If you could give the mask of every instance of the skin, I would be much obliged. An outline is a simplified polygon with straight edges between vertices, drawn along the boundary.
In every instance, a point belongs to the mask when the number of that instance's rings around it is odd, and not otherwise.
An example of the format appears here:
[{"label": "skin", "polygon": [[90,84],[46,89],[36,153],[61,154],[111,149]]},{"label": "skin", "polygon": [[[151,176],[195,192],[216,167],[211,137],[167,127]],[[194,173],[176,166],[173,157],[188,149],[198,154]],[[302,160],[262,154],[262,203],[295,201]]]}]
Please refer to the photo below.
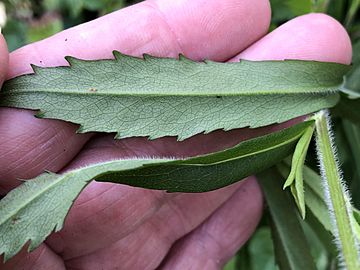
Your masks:
[{"label": "skin", "polygon": [[[105,183],[91,183],[78,198],[68,216],[63,230],[50,236],[39,248],[29,254],[24,250],[5,264],[0,264],[0,269],[80,269],[221,269],[228,259],[244,244],[254,231],[261,217],[263,202],[261,191],[253,176],[232,186],[216,191],[200,194],[173,194]],[[42,41],[28,45],[8,54],[4,39],[0,38],[0,81],[26,73],[31,73],[30,63],[42,66],[52,66],[67,65],[63,56],[70,55],[85,59],[96,59],[111,58],[112,49],[136,56],[146,53],[158,56],[176,57],[180,52],[195,60],[208,59],[219,61],[235,61],[240,58],[252,60],[297,59],[327,61],[349,64],[351,60],[351,42],[346,32],[338,22],[328,16],[320,14],[311,14],[296,18],[267,35],[271,12],[268,0],[157,0],[147,1],[118,11],[88,23],[69,29]],[[148,155],[155,156],[191,156],[226,148],[247,138],[280,128],[275,126],[257,130],[240,129],[225,133],[217,131],[207,135],[198,135],[184,142],[176,142],[174,138],[165,138],[153,141],[136,138],[114,141],[112,135],[94,134],[75,134],[76,125],[54,120],[35,119],[32,111],[4,108],[0,108],[0,193],[4,195],[20,183],[16,179],[28,179],[36,176],[46,169],[57,172],[109,159]]]}]

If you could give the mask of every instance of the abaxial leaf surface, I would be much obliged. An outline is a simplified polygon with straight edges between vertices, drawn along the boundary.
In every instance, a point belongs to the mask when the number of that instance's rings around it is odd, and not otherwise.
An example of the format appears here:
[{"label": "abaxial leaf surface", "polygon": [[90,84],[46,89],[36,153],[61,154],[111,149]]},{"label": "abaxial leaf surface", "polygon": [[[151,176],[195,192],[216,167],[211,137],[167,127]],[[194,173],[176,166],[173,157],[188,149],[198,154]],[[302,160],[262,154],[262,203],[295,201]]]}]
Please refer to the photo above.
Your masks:
[{"label": "abaxial leaf surface", "polygon": [[62,174],[46,173],[32,180],[26,182],[6,195],[0,202],[0,254],[5,254],[5,259],[11,258],[30,240],[29,250],[32,250],[42,243],[53,230],[58,231],[62,228],[66,216],[73,202],[81,191],[91,179],[127,184],[134,186],[172,191],[195,192],[209,191],[229,185],[243,178],[272,166],[290,154],[294,149],[297,141],[309,126],[315,123],[311,121],[301,123],[287,129],[243,142],[232,148],[203,156],[183,160],[155,159],[136,159],[120,160],[102,163],[82,168]]},{"label": "abaxial leaf surface", "polygon": [[67,57],[71,67],[43,68],[34,67],[35,75],[25,75],[6,82],[0,94],[0,106],[7,106],[39,110],[38,117],[55,118],[80,124],[79,132],[97,131],[102,132],[116,132],[118,138],[146,136],[152,139],[165,136],[178,136],[179,141],[200,133],[206,133],[219,129],[227,130],[244,127],[258,127],[281,122],[325,108],[333,107],[338,101],[337,90],[342,83],[343,75],[349,70],[348,66],[339,64],[304,61],[274,61],[258,62],[242,61],[238,63],[194,62],[181,56],[180,60],[152,57],[145,54],[143,59],[126,56],[114,51],[115,60],[85,61]]}]

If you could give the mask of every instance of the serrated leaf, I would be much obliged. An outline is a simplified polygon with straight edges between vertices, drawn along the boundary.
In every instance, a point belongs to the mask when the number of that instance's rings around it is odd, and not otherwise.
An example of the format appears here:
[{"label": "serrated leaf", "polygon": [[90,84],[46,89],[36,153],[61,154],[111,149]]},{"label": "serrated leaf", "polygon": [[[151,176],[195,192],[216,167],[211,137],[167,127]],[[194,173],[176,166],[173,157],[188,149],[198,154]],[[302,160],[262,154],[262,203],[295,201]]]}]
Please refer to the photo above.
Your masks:
[{"label": "serrated leaf", "polygon": [[37,117],[54,118],[80,124],[79,132],[97,131],[102,132],[117,132],[117,138],[146,136],[152,139],[165,136],[178,136],[180,141],[199,133],[207,133],[219,129],[227,130],[244,127],[254,128],[284,121],[322,109],[334,106],[338,100],[337,90],[341,84],[343,75],[348,71],[349,66],[339,64],[304,61],[276,61],[258,62],[242,61],[238,63],[194,62],[181,56],[180,60],[154,57],[145,54],[143,59],[126,56],[114,51],[115,60],[82,61],[71,57],[65,57],[72,67],[44,68],[34,67],[35,75],[25,75],[6,82],[0,94],[0,106],[6,106],[40,110]]},{"label": "serrated leaf", "polygon": [[292,159],[291,171],[282,189],[289,187],[291,188],[291,192],[294,198],[303,219],[305,218],[305,211],[306,213],[305,206],[303,176],[303,172],[304,164],[307,153],[314,131],[314,125],[309,127],[308,127],[298,142],[295,149]]},{"label": "serrated leaf", "polygon": [[263,190],[266,201],[269,208],[271,219],[271,226],[274,243],[274,249],[277,263],[281,269],[291,270],[316,269],[315,264],[310,252],[310,248],[301,225],[301,220],[297,213],[293,202],[286,192],[282,191],[282,176],[274,170],[269,170],[258,175],[259,182]]},{"label": "serrated leaf", "polygon": [[53,230],[57,231],[62,228],[66,215],[75,199],[88,182],[92,179],[121,183],[135,186],[172,191],[197,192],[208,191],[229,185],[245,177],[274,165],[292,152],[297,141],[309,125],[313,125],[312,121],[301,123],[287,129],[243,142],[232,148],[215,153],[183,160],[155,159],[134,159],[113,161],[98,164],[68,172],[62,175],[47,173],[23,184],[6,195],[0,202],[0,254],[5,253],[5,259],[9,259],[17,253],[26,242],[31,241],[29,249],[33,251]]},{"label": "serrated leaf", "polygon": [[41,175],[34,179],[27,181],[17,188],[8,193],[0,202],[0,255],[4,253],[4,259],[7,260],[13,257],[30,239],[29,251],[33,250],[42,243],[45,239],[53,230],[58,231],[63,227],[64,220],[73,202],[87,183],[100,173],[111,170],[124,170],[141,165],[147,162],[154,162],[152,161],[127,161],[102,163],[72,171],[61,175],[48,172]]}]

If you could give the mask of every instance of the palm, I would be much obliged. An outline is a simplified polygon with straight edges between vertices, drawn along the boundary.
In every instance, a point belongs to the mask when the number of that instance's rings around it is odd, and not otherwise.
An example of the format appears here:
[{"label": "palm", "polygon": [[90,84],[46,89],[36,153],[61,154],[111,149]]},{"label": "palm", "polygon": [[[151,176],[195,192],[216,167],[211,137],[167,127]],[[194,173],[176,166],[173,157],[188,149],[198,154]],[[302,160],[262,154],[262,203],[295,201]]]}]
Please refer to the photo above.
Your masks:
[{"label": "palm", "polygon": [[[67,219],[64,230],[51,236],[42,246],[28,256],[24,252],[0,267],[0,269],[66,269],[97,269],[153,269],[157,267],[173,269],[218,269],[248,238],[256,227],[262,213],[262,196],[255,180],[251,179],[224,189],[204,194],[172,194],[103,183],[92,182],[77,200]],[[112,50],[118,50],[124,53],[139,56],[144,53],[160,56],[176,57],[180,52],[196,60],[206,58],[219,61],[243,58],[255,60],[295,58],[349,63],[351,58],[351,46],[346,33],[334,20],[323,15],[310,15],[297,18],[272,33],[265,36],[269,24],[270,12],[268,1],[234,0],[212,1],[192,0],[172,1],[159,0],[144,2],[58,34],[48,39],[22,48],[10,54],[7,78],[31,71],[29,63],[47,66],[65,65],[64,56],[69,55],[85,59],[110,58]],[[0,160],[0,186],[3,194],[20,183],[16,179],[34,177],[44,170],[61,171],[103,160],[137,156],[190,156],[226,148],[245,138],[264,131],[238,130],[226,133],[218,131],[208,135],[200,135],[181,143],[170,137],[154,141],[139,138],[114,141],[111,135],[75,134],[76,126],[65,122],[35,119],[32,112],[12,109],[0,109],[1,154],[6,153]],[[6,63],[6,54],[2,53],[2,63]],[[7,65],[2,65],[3,75]]]}]

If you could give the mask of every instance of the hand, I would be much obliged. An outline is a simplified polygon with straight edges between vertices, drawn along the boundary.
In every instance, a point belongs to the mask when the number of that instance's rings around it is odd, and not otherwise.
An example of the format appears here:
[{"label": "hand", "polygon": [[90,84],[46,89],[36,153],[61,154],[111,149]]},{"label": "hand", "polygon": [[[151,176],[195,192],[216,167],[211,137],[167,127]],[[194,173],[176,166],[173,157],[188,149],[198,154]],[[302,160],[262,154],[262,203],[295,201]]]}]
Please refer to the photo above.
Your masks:
[{"label": "hand", "polygon": [[[50,236],[45,243],[28,255],[25,250],[5,264],[0,265],[0,269],[156,269],[219,269],[252,234],[261,216],[263,201],[260,189],[253,177],[237,184],[217,191],[200,194],[167,194],[161,191],[153,191],[112,184],[92,182],[81,194],[68,216],[63,231]],[[267,0],[159,0],[144,2],[108,15],[91,22],[66,30],[52,37],[16,50],[10,54],[8,67],[6,48],[4,41],[0,41],[0,53],[1,73],[8,78],[31,72],[30,63],[42,66],[52,66],[67,65],[64,56],[69,55],[84,59],[112,58],[112,49],[136,56],[146,53],[157,56],[176,57],[180,52],[195,60],[208,59],[219,61],[244,59],[263,60],[299,59],[351,63],[351,44],[346,32],[339,23],[326,15],[312,14],[296,18],[267,35],[270,19],[270,6]],[[109,159],[148,155],[153,156],[190,156],[222,149],[265,130],[237,130],[225,133],[218,131],[208,135],[198,135],[184,142],[178,142],[173,138],[165,138],[153,141],[136,138],[113,141],[113,135],[93,134],[75,134],[77,127],[69,123],[53,120],[35,119],[32,111],[0,108],[0,191],[3,195],[19,184],[18,178],[26,179],[35,177],[46,169],[57,172],[92,163]]]}]

